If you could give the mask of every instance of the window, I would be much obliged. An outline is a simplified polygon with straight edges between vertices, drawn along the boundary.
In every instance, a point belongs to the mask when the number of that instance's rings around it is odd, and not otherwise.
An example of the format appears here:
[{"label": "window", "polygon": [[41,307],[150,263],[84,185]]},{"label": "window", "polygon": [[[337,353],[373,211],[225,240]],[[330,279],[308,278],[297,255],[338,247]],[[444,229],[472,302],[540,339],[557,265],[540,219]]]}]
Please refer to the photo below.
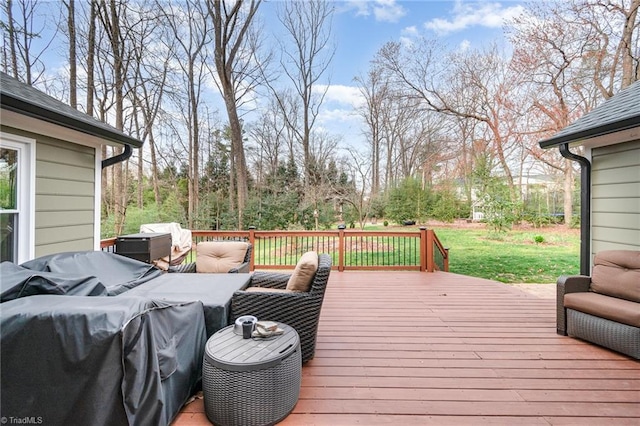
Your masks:
[{"label": "window", "polygon": [[32,173],[34,168],[32,164],[33,157],[32,152],[33,141],[28,139],[0,132],[0,260],[21,263],[32,258],[34,250],[33,235],[33,215],[34,179]]}]

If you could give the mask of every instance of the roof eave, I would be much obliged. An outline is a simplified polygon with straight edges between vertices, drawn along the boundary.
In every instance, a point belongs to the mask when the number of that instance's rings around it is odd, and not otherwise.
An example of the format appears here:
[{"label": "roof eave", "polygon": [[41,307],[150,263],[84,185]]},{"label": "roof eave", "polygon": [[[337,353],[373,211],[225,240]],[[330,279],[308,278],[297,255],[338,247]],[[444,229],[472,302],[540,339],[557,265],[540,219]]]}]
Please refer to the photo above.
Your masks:
[{"label": "roof eave", "polygon": [[40,106],[25,101],[25,100],[3,93],[2,96],[2,108],[68,128],[77,131],[101,138],[117,144],[130,145],[135,148],[139,148],[143,146],[143,142],[135,138],[97,126],[91,124]]},{"label": "roof eave", "polygon": [[608,123],[581,131],[568,133],[547,139],[539,142],[539,146],[543,149],[546,149],[555,147],[565,143],[577,142],[582,140],[589,139],[629,129],[640,126],[640,116],[634,116],[621,120]]}]

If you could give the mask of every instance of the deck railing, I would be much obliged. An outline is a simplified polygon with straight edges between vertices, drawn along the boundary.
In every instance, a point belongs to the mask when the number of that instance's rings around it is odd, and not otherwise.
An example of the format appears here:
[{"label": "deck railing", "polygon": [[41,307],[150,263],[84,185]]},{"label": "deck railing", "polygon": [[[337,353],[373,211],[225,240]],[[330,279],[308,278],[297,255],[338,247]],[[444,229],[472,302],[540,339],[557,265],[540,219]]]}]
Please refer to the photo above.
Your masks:
[{"label": "deck railing", "polygon": [[[438,270],[448,271],[448,250],[441,243],[433,230],[421,228],[417,231],[365,231],[341,229],[326,231],[261,231],[253,229],[245,231],[214,231],[192,230],[193,246],[202,241],[221,240],[240,240],[250,242],[253,246],[253,250],[250,269],[292,269],[302,254],[311,250],[331,254],[334,267],[337,271],[352,270],[411,270],[431,272]],[[101,240],[101,249],[107,251],[115,251],[116,238]],[[185,258],[185,262],[195,261],[195,249]]]}]

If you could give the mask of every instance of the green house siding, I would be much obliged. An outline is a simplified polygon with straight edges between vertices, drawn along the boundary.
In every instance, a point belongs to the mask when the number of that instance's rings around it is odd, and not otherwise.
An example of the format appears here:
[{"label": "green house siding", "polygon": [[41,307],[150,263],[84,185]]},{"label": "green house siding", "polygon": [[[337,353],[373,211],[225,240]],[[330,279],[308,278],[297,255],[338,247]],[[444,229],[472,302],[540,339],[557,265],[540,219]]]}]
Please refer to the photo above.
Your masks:
[{"label": "green house siding", "polygon": [[65,251],[93,250],[95,222],[94,218],[95,200],[95,149],[42,135],[4,126],[1,131],[36,140],[35,189],[35,257]]},{"label": "green house siding", "polygon": [[94,249],[95,169],[95,149],[38,135],[36,154],[36,191],[35,206],[36,218],[35,241],[35,257],[57,252]]},{"label": "green house siding", "polygon": [[593,253],[605,250],[617,249],[640,250],[640,140],[599,148],[592,150],[592,241],[591,248]]}]

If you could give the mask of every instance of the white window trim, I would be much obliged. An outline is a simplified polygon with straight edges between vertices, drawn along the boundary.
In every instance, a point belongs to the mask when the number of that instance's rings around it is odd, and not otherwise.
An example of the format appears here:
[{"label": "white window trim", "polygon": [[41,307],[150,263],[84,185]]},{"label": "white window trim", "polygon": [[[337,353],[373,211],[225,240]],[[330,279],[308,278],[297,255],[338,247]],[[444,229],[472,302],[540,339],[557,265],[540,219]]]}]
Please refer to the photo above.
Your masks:
[{"label": "white window trim", "polygon": [[17,263],[25,262],[34,258],[35,254],[35,176],[36,140],[4,132],[0,132],[0,137],[1,145],[8,148],[15,149],[19,152],[18,179],[18,184],[19,200],[18,209],[20,213],[18,227],[18,238]]},{"label": "white window trim", "polygon": [[101,201],[102,165],[102,156],[101,149],[97,148],[95,150],[95,162],[94,169],[95,173],[94,180],[95,184],[94,185],[94,250],[98,251],[102,249],[100,248],[101,240]]}]

